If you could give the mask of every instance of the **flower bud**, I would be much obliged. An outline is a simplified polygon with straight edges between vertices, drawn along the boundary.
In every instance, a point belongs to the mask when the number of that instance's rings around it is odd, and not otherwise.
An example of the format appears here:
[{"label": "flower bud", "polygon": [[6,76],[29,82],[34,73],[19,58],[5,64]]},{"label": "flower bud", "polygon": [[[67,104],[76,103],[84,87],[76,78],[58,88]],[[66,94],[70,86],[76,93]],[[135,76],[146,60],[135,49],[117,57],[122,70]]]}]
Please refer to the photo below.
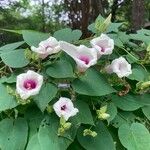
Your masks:
[{"label": "flower bud", "polygon": [[58,129],[58,136],[62,136],[65,132],[65,129],[61,127],[59,128]]},{"label": "flower bud", "polygon": [[147,48],[147,52],[150,52],[150,43]]},{"label": "flower bud", "polygon": [[111,19],[112,15],[111,13],[103,22],[99,19],[97,19],[95,24],[95,28],[102,33],[105,32],[111,23]]},{"label": "flower bud", "polygon": [[108,119],[110,116],[110,115],[106,113],[107,109],[107,105],[104,106],[99,109],[101,110],[97,110],[97,115],[99,119],[104,120]]},{"label": "flower bud", "polygon": [[142,91],[145,92],[149,90],[150,90],[150,81],[145,81],[147,82],[138,82],[136,85],[136,90],[142,92]]},{"label": "flower bud", "polygon": [[88,135],[94,137],[98,136],[97,135],[97,133],[96,132],[89,129],[85,129],[83,132],[83,136],[87,136]]},{"label": "flower bud", "polygon": [[63,125],[63,126],[65,130],[66,130],[70,129],[71,125],[71,124],[72,123],[68,122]]},{"label": "flower bud", "polygon": [[53,107],[50,105],[48,105],[46,109],[48,113],[52,113],[53,111]]}]

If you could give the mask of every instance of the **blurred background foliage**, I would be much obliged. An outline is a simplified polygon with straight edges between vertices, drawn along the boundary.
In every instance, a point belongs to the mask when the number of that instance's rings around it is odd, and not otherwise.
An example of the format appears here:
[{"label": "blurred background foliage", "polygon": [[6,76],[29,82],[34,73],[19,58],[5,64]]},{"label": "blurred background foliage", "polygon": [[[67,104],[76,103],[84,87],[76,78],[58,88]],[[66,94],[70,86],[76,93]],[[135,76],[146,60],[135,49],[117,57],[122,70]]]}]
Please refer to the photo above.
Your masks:
[{"label": "blurred background foliage", "polygon": [[[95,20],[100,13],[103,17],[107,17],[112,12],[112,22],[124,22],[123,30],[129,32],[133,32],[141,28],[150,28],[150,0],[0,0],[0,29],[11,29],[15,30],[28,29],[40,31],[45,32],[49,32],[52,34],[57,30],[68,26],[73,29],[81,29],[83,34],[82,38],[88,37],[92,34],[88,30],[88,25],[95,21]],[[20,40],[21,37],[17,34],[12,34],[8,32],[1,30],[0,33],[0,46]]]}]

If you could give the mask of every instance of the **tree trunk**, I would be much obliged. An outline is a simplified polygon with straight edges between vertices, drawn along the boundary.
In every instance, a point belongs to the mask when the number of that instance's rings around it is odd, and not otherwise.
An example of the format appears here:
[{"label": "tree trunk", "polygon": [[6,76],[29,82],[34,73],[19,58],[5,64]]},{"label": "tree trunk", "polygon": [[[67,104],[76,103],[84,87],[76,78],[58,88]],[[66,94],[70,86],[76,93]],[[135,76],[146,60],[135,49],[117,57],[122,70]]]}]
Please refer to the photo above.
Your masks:
[{"label": "tree trunk", "polygon": [[132,5],[132,21],[131,19],[132,23],[132,28],[133,30],[137,30],[143,27],[144,25],[144,17],[145,11],[144,4],[144,0],[133,0]]},{"label": "tree trunk", "polygon": [[83,35],[83,37],[87,37],[88,30],[87,27],[88,29],[89,19],[89,10],[90,8],[89,3],[90,5],[89,0],[81,0],[81,6],[82,12],[81,10],[82,14],[81,24],[81,28]]},{"label": "tree trunk", "polygon": [[102,0],[90,0],[90,8],[91,6],[90,11],[90,15],[91,19],[89,20],[94,21],[95,21],[95,20],[98,16],[100,13],[103,17],[104,15],[104,9]]},{"label": "tree trunk", "polygon": [[113,3],[112,7],[111,8],[111,12],[112,16],[111,21],[114,22],[116,18],[116,13],[118,6],[118,0],[114,0]]}]

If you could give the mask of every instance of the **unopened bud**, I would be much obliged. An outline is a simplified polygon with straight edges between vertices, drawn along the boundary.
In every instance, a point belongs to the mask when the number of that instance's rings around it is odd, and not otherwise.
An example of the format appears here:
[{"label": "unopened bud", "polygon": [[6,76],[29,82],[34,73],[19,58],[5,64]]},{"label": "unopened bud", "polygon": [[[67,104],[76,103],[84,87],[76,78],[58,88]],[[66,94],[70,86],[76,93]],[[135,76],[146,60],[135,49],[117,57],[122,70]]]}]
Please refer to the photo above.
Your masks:
[{"label": "unopened bud", "polygon": [[63,126],[65,125],[66,121],[63,116],[61,117],[60,118],[60,125]]},{"label": "unopened bud", "polygon": [[58,136],[60,136],[64,134],[65,133],[65,129],[61,127],[59,128],[58,129]]},{"label": "unopened bud", "polygon": [[98,136],[97,135],[97,133],[96,132],[89,129],[85,129],[83,132],[83,136],[87,136],[88,135],[94,137]]},{"label": "unopened bud", "polygon": [[102,120],[105,120],[109,118],[110,116],[110,115],[106,113],[101,113],[103,114],[99,114],[98,118]]},{"label": "unopened bud", "polygon": [[71,124],[72,123],[68,122],[63,125],[65,126],[63,126],[65,130],[66,130],[70,129],[71,125]]},{"label": "unopened bud", "polygon": [[105,32],[111,23],[111,19],[112,15],[111,13],[103,22],[101,19],[97,19],[96,23],[95,24],[95,28],[102,33]]},{"label": "unopened bud", "polygon": [[150,43],[147,48],[147,52],[150,52]]},{"label": "unopened bud", "polygon": [[46,109],[48,113],[52,113],[53,111],[53,107],[50,105],[48,105]]},{"label": "unopened bud", "polygon": [[136,84],[136,90],[138,91],[140,91],[143,92],[141,91],[145,92],[143,91],[147,92],[145,91],[150,90],[150,81],[145,81],[147,82],[140,82]]},{"label": "unopened bud", "polygon": [[107,109],[107,105],[104,106],[99,109],[101,110],[97,110],[97,115],[99,119],[104,120],[108,119],[110,116],[107,112],[106,114]]}]

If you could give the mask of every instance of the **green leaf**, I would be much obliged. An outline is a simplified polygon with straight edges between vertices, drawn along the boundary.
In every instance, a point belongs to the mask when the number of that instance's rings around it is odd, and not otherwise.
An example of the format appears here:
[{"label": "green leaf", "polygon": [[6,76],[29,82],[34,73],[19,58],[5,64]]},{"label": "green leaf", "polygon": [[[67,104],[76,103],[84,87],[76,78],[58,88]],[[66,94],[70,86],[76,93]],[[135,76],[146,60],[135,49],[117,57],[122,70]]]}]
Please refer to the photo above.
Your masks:
[{"label": "green leaf", "polygon": [[107,120],[109,124],[111,120],[112,121],[115,117],[117,114],[117,109],[115,105],[113,105],[115,104],[111,102],[107,104],[107,112],[110,116]]},{"label": "green leaf", "polygon": [[29,139],[35,134],[36,134],[40,126],[41,121],[42,121],[44,116],[42,112],[36,107],[31,107],[33,106],[29,107],[30,108],[26,109],[24,116],[25,114],[25,118],[28,122],[29,128],[29,136],[28,134]]},{"label": "green leaf", "polygon": [[38,134],[36,134],[32,136],[28,143],[27,148],[26,150],[42,150],[40,146],[40,144],[38,138]]},{"label": "green leaf", "polygon": [[39,32],[31,30],[22,30],[22,33],[24,41],[30,46],[34,46],[37,47],[40,42],[49,38],[50,36],[50,34],[46,33]]},{"label": "green leaf", "polygon": [[79,143],[76,139],[68,148],[67,150],[85,150]]},{"label": "green leaf", "polygon": [[[136,54],[132,52],[128,54],[125,56],[125,57],[130,64],[136,63],[139,59],[139,56],[135,55]],[[132,68],[132,75],[134,71],[133,70],[133,65]]]},{"label": "green leaf", "polygon": [[119,129],[118,132],[119,138],[123,146],[129,150],[149,150],[150,148],[150,134],[149,132],[143,124],[138,123],[134,123],[130,126],[127,124],[122,125]]},{"label": "green leaf", "polygon": [[47,74],[52,77],[57,78],[65,78],[74,77],[73,69],[72,66],[69,61],[65,60],[61,60],[63,59],[60,60],[49,66],[47,70],[46,71]]},{"label": "green leaf", "polygon": [[88,26],[88,30],[94,33],[97,33],[95,26],[95,23],[93,23]]},{"label": "green leaf", "polygon": [[52,85],[54,84],[48,83],[46,84],[44,84],[41,89],[38,95],[37,95],[33,98],[35,102],[42,112],[44,111],[50,101],[55,97],[57,93],[57,89],[56,86]]},{"label": "green leaf", "polygon": [[79,40],[82,34],[83,33],[79,30],[71,30],[70,28],[67,28],[59,30],[54,33],[54,36],[56,39],[68,42],[71,42]]},{"label": "green leaf", "polygon": [[145,69],[141,66],[136,66],[138,65],[134,66],[133,66],[132,70],[132,74],[129,76],[127,77],[132,80],[143,81],[147,78],[148,78],[149,73],[145,71]]},{"label": "green leaf", "polygon": [[5,150],[23,150],[25,147],[27,140],[28,130],[28,126],[26,120],[22,119],[23,118],[19,118],[15,120],[11,119],[5,119],[0,122],[0,149]]},{"label": "green leaf", "polygon": [[0,79],[0,83],[15,83],[16,81],[16,75],[14,74],[12,74],[8,77],[4,76],[1,78]]},{"label": "green leaf", "polygon": [[19,41],[21,42],[17,42],[5,45],[1,47],[0,48],[0,53],[11,51],[17,48],[26,42],[22,41]]},{"label": "green leaf", "polygon": [[92,115],[89,107],[87,103],[82,100],[77,99],[74,103],[76,108],[78,108],[79,112],[74,118],[73,116],[73,120],[75,118],[79,124],[83,123],[84,124],[89,124],[94,125],[94,123]]},{"label": "green leaf", "polygon": [[118,32],[119,31],[119,27],[124,23],[111,23],[109,27],[108,28],[107,33],[112,32]]},{"label": "green leaf", "polygon": [[101,96],[109,94],[115,92],[115,90],[111,87],[102,74],[93,69],[88,69],[86,73],[81,77],[79,79],[75,79],[73,83],[72,84],[73,89],[78,93],[80,94],[94,96]]},{"label": "green leaf", "polygon": [[50,121],[45,121],[46,123],[40,127],[38,135],[39,142],[42,150],[50,150],[48,149],[57,150],[66,150],[68,146],[72,143],[76,135],[77,127],[73,126],[73,123],[71,127],[68,131],[65,131],[67,132],[63,135],[65,136],[58,136],[57,133],[58,128],[59,124],[59,120],[56,118],[57,117],[52,115],[48,118],[49,120]]},{"label": "green leaf", "polygon": [[150,120],[150,106],[144,106],[142,109],[143,112],[146,117]]},{"label": "green leaf", "polygon": [[142,34],[149,35],[150,37],[150,30],[146,29],[142,29],[137,31],[138,34]]},{"label": "green leaf", "polygon": [[141,41],[147,44],[147,46],[150,42],[150,36],[148,36],[140,32],[141,33],[134,34],[130,34],[130,39]]},{"label": "green leaf", "polygon": [[112,95],[111,97],[114,104],[119,108],[126,111],[133,111],[137,109],[138,109],[144,105],[138,102],[139,96],[135,95],[129,95],[129,94],[125,96]]},{"label": "green leaf", "polygon": [[122,124],[128,123],[126,124],[133,124],[131,123],[135,122],[136,117],[132,112],[128,112],[122,111],[124,112],[118,112],[114,119],[111,121],[111,123],[115,128],[119,128]]},{"label": "green leaf", "polygon": [[118,36],[118,34],[112,33],[107,35],[114,40],[114,44],[118,47],[123,47],[124,46],[122,41],[121,40]]},{"label": "green leaf", "polygon": [[138,103],[142,105],[149,106],[150,106],[150,94],[147,93],[146,95],[146,93],[142,95],[138,95],[137,98]]},{"label": "green leaf", "polygon": [[95,137],[87,136],[83,136],[83,131],[85,128],[86,127],[81,127],[78,131],[77,136],[78,140],[81,145],[82,146],[87,150],[115,150],[115,147],[112,137],[109,132],[105,126],[102,122],[98,122],[95,128],[92,128],[92,130],[97,132],[97,136]]},{"label": "green leaf", "polygon": [[0,84],[0,94],[1,92],[0,97],[0,111],[5,111],[5,110],[13,108],[17,106],[18,105],[14,97],[13,96],[8,94],[7,89],[5,86],[6,85]]},{"label": "green leaf", "polygon": [[119,31],[120,32],[116,31],[119,32],[117,34],[119,39],[124,43],[128,43],[130,38],[128,34],[125,33],[127,32],[123,32]]},{"label": "green leaf", "polygon": [[19,49],[17,50],[11,51],[4,53],[3,53],[0,55],[3,62],[10,67],[15,68],[21,68],[25,66],[30,62],[25,58],[24,51],[23,49]]}]

